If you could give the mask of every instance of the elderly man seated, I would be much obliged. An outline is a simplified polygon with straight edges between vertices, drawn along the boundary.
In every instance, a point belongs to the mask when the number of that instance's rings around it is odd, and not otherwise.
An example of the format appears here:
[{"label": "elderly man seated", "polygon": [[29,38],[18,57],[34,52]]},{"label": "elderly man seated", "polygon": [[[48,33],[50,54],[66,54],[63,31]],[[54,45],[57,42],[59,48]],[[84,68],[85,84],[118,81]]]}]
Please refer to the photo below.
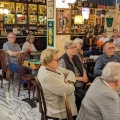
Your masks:
[{"label": "elderly man seated", "polygon": [[[3,49],[6,50],[10,57],[10,70],[13,72],[18,72],[18,71],[17,56],[22,52],[20,47],[19,44],[15,43],[16,39],[16,35],[14,33],[10,32],[11,33],[8,33],[7,39],[9,40],[7,42],[3,44]],[[24,84],[24,87],[28,86],[26,85],[28,84],[24,81],[22,82],[27,84]]]},{"label": "elderly man seated", "polygon": [[103,51],[104,53],[98,57],[98,59],[96,61],[94,69],[94,77],[98,76],[102,74],[102,71],[105,66],[108,62],[112,62],[112,61],[116,62],[120,62],[120,58],[116,55],[114,54],[114,50],[115,48],[113,42],[109,41],[106,41],[103,45]]},{"label": "elderly man seated", "polygon": [[76,120],[120,120],[120,99],[118,91],[119,92],[120,84],[120,64],[115,62],[111,62],[107,64],[103,70],[102,73],[101,77],[97,77],[93,83],[91,85],[86,94],[86,95],[83,100],[81,106],[79,113],[79,114]]}]

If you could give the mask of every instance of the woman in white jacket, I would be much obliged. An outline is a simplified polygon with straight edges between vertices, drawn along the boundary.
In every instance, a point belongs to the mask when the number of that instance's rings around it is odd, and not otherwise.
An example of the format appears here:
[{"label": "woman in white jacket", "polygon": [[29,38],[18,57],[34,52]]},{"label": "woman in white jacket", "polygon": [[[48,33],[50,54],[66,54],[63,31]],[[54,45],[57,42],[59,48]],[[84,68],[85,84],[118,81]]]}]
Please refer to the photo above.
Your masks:
[{"label": "woman in white jacket", "polygon": [[73,83],[74,84],[76,80],[75,76],[73,72],[61,67],[59,67],[59,63],[58,50],[54,49],[47,48],[49,49],[45,49],[41,54],[40,63],[41,61],[41,66],[38,72],[38,74],[37,76],[42,86],[45,98],[46,105],[47,109],[47,116],[53,117],[61,119],[67,119],[67,115],[63,93],[66,92],[66,95],[67,93],[70,104],[73,117],[77,115],[77,109],[75,104],[74,87]]},{"label": "woman in white jacket", "polygon": [[22,47],[22,51],[27,52],[37,51],[33,43],[35,39],[33,35],[32,36],[31,34],[27,36],[26,41],[23,45]]}]

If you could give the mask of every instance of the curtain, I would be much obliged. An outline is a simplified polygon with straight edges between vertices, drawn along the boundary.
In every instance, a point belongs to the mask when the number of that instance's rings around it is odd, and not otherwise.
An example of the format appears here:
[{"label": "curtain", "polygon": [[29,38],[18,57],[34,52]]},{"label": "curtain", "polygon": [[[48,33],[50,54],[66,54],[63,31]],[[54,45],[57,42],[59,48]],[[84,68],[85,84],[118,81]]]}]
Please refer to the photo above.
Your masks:
[{"label": "curtain", "polygon": [[111,6],[115,6],[115,0],[88,0],[88,2],[94,2],[98,4],[99,5]]}]

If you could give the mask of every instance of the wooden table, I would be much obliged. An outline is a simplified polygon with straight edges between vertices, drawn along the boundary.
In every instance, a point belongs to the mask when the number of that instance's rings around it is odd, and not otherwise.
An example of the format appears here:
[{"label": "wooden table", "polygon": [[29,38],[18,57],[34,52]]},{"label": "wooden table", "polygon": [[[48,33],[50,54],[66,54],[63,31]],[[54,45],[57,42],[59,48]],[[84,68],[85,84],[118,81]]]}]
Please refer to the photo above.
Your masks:
[{"label": "wooden table", "polygon": [[30,60],[27,60],[23,61],[23,66],[27,67],[34,70],[38,70],[40,68],[41,64],[40,65],[40,60],[34,59]]}]

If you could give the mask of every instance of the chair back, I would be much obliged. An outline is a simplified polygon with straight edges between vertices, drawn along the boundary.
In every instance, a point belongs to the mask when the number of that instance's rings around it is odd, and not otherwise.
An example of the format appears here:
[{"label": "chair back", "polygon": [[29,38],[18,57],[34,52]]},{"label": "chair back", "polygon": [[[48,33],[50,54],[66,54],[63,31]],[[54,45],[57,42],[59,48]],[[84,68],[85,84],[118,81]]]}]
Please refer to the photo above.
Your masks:
[{"label": "chair back", "polygon": [[41,85],[37,77],[35,75],[35,79],[37,84],[38,95],[39,105],[39,111],[41,114],[41,120],[47,120],[47,110],[44,96],[43,90]]},{"label": "chair back", "polygon": [[20,45],[19,43],[21,50],[24,43],[20,43]]},{"label": "chair back", "polygon": [[89,78],[90,82],[94,81],[92,79],[92,77],[93,73],[95,64],[95,60],[93,59],[89,59],[91,58],[84,60],[83,65],[87,73],[87,75]]},{"label": "chair back", "polygon": [[[0,61],[1,67],[3,72],[7,72],[5,71],[10,70],[10,59],[8,54],[5,50],[1,49],[0,50]],[[6,66],[6,62],[7,64],[7,69]]]},{"label": "chair back", "polygon": [[27,53],[23,52],[19,54],[17,58],[18,67],[18,71],[19,77],[20,79],[20,75],[25,74],[25,71],[23,67],[22,68],[21,70],[21,66],[24,60],[29,59],[30,59],[29,55]]},{"label": "chair back", "polygon": [[67,116],[67,120],[73,120],[71,109],[69,101],[66,93],[64,91],[64,96],[66,108]]}]

